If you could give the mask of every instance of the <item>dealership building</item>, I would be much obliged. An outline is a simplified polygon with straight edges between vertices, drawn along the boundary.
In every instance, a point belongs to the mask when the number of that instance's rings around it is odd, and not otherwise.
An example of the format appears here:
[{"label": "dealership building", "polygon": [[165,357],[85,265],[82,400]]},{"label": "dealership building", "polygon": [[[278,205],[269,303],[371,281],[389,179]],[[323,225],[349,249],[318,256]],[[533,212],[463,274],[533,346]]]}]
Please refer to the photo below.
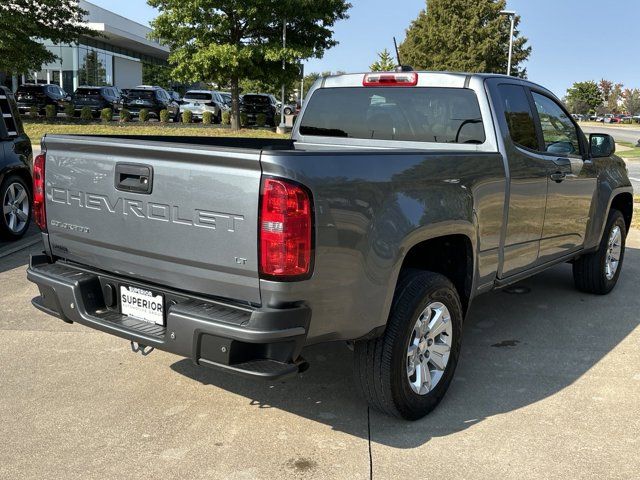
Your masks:
[{"label": "dealership building", "polygon": [[130,88],[142,84],[143,64],[165,65],[169,54],[169,48],[149,39],[150,28],[83,0],[79,0],[80,7],[88,13],[86,17],[86,26],[100,34],[94,37],[81,37],[76,44],[66,45],[58,45],[44,41],[45,46],[59,58],[55,62],[44,65],[41,71],[22,76],[22,78],[14,77],[12,82],[15,91],[19,83],[52,83],[60,85],[66,92],[73,92],[79,85],[111,85],[123,88]]}]

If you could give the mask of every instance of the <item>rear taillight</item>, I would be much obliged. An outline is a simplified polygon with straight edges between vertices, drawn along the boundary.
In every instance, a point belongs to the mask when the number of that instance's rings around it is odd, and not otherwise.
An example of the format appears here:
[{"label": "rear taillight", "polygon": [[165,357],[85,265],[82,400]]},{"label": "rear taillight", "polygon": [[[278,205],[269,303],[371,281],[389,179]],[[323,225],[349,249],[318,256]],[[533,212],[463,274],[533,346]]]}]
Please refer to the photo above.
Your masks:
[{"label": "rear taillight", "polygon": [[382,86],[399,87],[408,86],[406,87],[416,86],[418,82],[418,73],[414,72],[401,72],[397,73],[389,72],[377,72],[375,73],[371,73],[365,74],[363,81],[363,86],[370,87],[377,86],[375,87]]},{"label": "rear taillight", "polygon": [[33,165],[33,217],[36,224],[42,231],[46,231],[47,225],[45,207],[45,154],[40,154],[35,157]]},{"label": "rear taillight", "polygon": [[280,179],[265,177],[262,182],[261,195],[259,242],[260,270],[261,277],[279,280],[299,280],[308,277],[312,271],[312,205],[310,195],[305,188],[295,183]]}]

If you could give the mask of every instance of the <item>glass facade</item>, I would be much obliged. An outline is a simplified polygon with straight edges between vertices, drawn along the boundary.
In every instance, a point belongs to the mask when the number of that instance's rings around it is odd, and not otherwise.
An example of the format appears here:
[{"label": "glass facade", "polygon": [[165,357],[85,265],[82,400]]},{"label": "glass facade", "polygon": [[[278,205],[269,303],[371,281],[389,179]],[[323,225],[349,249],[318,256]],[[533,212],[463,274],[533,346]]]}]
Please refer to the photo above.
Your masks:
[{"label": "glass facade", "polygon": [[109,85],[113,85],[113,75],[114,57],[113,53],[100,49],[79,45],[78,48],[78,84],[96,86]]},{"label": "glass facade", "polygon": [[[141,79],[142,63],[166,64],[165,61],[142,55],[92,39],[83,39],[78,45],[57,45],[49,44],[45,46],[59,59],[51,63],[44,65],[40,72],[32,72],[24,77],[24,81],[43,84],[52,83],[59,85],[67,92],[71,93],[81,85],[99,86],[108,85],[115,85],[117,81],[116,65],[126,65],[129,70],[133,68],[138,71]],[[123,85],[124,88],[136,85]]]}]

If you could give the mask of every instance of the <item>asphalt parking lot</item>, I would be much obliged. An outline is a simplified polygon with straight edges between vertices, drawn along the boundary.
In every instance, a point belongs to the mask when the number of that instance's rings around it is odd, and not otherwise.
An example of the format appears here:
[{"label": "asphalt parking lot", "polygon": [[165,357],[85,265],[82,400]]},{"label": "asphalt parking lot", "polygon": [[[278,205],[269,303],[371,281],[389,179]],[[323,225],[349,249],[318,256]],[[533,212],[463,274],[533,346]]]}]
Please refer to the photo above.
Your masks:
[{"label": "asphalt parking lot", "polygon": [[341,344],[314,346],[304,353],[312,367],[298,378],[276,383],[255,382],[193,366],[189,361],[158,351],[144,358],[131,352],[128,342],[78,325],[69,325],[36,311],[29,303],[38,290],[24,278],[29,252],[38,252],[38,244],[7,255],[8,245],[0,245],[0,329],[3,339],[0,349],[0,479],[114,479],[139,478],[188,479],[256,479],[315,478],[319,479],[464,478],[496,479],[555,478],[634,479],[640,471],[640,300],[637,290],[640,279],[640,231],[631,231],[623,271],[617,289],[606,298],[582,294],[573,289],[569,265],[562,265],[522,283],[527,294],[496,292],[477,299],[466,322],[462,359],[453,385],[439,408],[425,419],[411,424],[372,412],[356,397],[351,379],[349,350]]}]

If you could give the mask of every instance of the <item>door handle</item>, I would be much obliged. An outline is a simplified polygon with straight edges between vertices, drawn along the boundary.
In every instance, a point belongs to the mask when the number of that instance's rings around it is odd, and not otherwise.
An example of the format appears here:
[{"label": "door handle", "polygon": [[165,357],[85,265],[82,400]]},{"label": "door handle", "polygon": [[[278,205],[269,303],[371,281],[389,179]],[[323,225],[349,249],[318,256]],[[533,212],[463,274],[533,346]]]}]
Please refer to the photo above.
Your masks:
[{"label": "door handle", "polygon": [[559,183],[563,181],[566,178],[567,174],[563,172],[556,172],[551,174],[550,173],[550,178],[557,183]]}]

